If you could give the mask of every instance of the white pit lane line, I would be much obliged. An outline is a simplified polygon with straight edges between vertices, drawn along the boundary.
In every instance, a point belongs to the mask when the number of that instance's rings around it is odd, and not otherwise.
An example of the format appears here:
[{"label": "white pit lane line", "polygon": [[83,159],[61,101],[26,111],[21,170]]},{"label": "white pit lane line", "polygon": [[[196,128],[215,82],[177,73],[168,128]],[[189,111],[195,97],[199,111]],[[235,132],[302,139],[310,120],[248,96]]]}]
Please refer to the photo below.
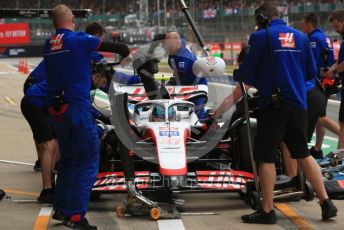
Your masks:
[{"label": "white pit lane line", "polygon": [[46,216],[50,217],[51,214],[53,210],[53,207],[42,207],[38,215],[39,216]]},{"label": "white pit lane line", "polygon": [[23,162],[13,161],[4,160],[0,160],[0,163],[14,164],[21,165],[34,166],[34,164],[30,163]]},{"label": "white pit lane line", "polygon": [[7,67],[13,70],[16,70],[17,72],[18,68],[19,67],[14,66],[14,63],[13,65],[9,64],[8,63]]},{"label": "white pit lane line", "polygon": [[183,223],[181,219],[174,219],[170,220],[159,220],[157,221],[158,225],[158,229],[161,230],[185,230],[184,224]]}]

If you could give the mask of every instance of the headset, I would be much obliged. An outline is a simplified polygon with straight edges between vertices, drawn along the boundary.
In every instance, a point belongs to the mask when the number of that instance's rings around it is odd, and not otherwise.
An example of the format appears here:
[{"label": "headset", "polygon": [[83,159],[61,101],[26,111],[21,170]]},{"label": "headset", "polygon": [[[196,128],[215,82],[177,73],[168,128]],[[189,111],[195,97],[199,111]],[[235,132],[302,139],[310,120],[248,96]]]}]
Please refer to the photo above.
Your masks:
[{"label": "headset", "polygon": [[115,72],[115,71],[113,67],[114,65],[118,65],[120,63],[118,62],[110,63],[104,60],[98,62],[92,63],[92,73],[97,73],[101,75],[103,76],[101,77],[106,77],[108,86],[110,84],[113,76]]},{"label": "headset", "polygon": [[[115,73],[115,71],[114,66],[120,64],[120,62],[113,62],[113,63],[105,61],[106,60],[100,60],[102,61],[95,62],[91,64],[92,70],[92,74],[98,73],[103,79],[105,77],[107,81],[107,85],[110,86],[113,77]],[[95,100],[96,90],[94,90],[92,96],[91,94],[91,99],[92,103],[94,103],[95,108],[100,109],[105,109],[111,107],[109,106],[101,107],[96,104]],[[99,77],[97,81],[101,80],[99,79]]]},{"label": "headset", "polygon": [[257,8],[255,11],[255,15],[256,23],[259,29],[262,28],[266,28],[268,26],[269,20],[268,16],[266,16],[264,11],[260,8]]}]

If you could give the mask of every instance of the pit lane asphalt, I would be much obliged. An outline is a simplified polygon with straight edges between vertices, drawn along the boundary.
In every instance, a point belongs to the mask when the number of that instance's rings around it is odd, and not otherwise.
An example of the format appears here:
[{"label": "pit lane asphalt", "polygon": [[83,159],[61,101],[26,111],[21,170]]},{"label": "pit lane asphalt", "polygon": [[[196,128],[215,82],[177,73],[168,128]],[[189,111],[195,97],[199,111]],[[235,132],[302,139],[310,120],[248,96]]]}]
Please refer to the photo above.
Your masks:
[{"label": "pit lane asphalt", "polygon": [[[169,222],[165,220],[157,222],[152,221],[147,217],[134,217],[116,218],[115,209],[125,199],[125,195],[104,195],[99,201],[90,203],[90,210],[87,218],[100,229],[160,229],[189,229],[193,230],[216,229],[228,230],[233,229],[314,229],[344,229],[344,201],[335,201],[339,209],[338,217],[333,221],[323,223],[320,219],[320,208],[316,201],[308,202],[303,201],[286,203],[287,207],[282,208],[283,213],[277,210],[278,224],[273,226],[261,225],[249,225],[241,223],[240,216],[253,211],[241,200],[237,194],[188,194],[179,196],[186,201],[181,212],[194,212],[199,213],[212,212],[217,215],[182,216],[182,220]],[[26,77],[7,67],[7,63],[17,63],[19,59],[0,59],[0,73],[6,72],[8,74],[0,74],[0,160],[24,162],[31,164],[37,159],[30,129],[20,111],[20,102],[22,95],[22,85]],[[0,229],[35,229],[44,229],[44,218],[38,223],[42,225],[37,225],[38,216],[42,209],[49,212],[49,206],[39,204],[35,201],[41,189],[41,174],[32,170],[32,165],[11,164],[0,162],[0,188],[5,189],[10,197],[0,201]],[[47,218],[47,229],[67,229],[56,221]],[[14,104],[8,102],[5,97],[11,98]],[[178,224],[182,224],[183,228],[177,228]]]}]

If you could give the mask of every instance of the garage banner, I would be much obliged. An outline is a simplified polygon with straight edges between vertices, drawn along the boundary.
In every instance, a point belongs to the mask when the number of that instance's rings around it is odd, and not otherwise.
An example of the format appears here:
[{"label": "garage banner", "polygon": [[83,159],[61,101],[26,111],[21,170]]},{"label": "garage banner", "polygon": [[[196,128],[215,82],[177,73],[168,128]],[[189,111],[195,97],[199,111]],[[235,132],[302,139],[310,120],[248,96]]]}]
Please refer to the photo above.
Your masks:
[{"label": "garage banner", "polygon": [[42,57],[43,55],[43,45],[39,45],[31,46],[26,45],[8,46],[1,46],[1,43],[0,45],[0,58],[17,57]]},{"label": "garage banner", "polygon": [[30,41],[29,31],[29,27],[28,23],[11,23],[9,24],[0,24],[0,44],[3,45],[11,45],[24,44],[28,44]]}]

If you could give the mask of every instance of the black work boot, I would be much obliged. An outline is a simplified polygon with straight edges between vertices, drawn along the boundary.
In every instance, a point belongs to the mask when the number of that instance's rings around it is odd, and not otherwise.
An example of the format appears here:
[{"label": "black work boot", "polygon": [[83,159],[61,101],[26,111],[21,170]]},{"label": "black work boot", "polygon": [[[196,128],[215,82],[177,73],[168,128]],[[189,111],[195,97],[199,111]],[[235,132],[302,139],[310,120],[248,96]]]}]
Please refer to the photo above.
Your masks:
[{"label": "black work boot", "polygon": [[52,204],[56,201],[55,200],[54,190],[51,188],[47,189],[43,189],[40,194],[37,200],[42,203],[48,204]]},{"label": "black work boot", "polygon": [[40,159],[39,161],[38,159],[35,163],[35,164],[33,168],[34,171],[41,171]]},{"label": "black work boot", "polygon": [[322,212],[322,219],[325,220],[329,220],[329,219],[334,217],[337,216],[337,211],[338,211],[336,207],[330,199],[327,199],[323,201],[323,204],[320,204]]},{"label": "black work boot", "polygon": [[323,159],[323,151],[321,150],[316,150],[314,147],[314,145],[310,150],[310,154],[314,157],[312,158],[319,159]]},{"label": "black work boot", "polygon": [[277,220],[276,215],[274,210],[271,210],[270,213],[267,213],[262,210],[257,210],[257,211],[251,214],[248,215],[244,215],[240,218],[244,221],[243,222],[248,223],[267,224],[276,224]]},{"label": "black work boot", "polygon": [[86,230],[97,230],[97,227],[89,224],[88,220],[85,218],[83,218],[79,215],[74,215],[68,219],[66,218],[63,222],[64,225],[68,227],[73,229]]},{"label": "black work boot", "polygon": [[59,221],[64,221],[65,219],[69,219],[59,211],[58,210],[54,210],[54,214],[52,215],[52,219]]}]

